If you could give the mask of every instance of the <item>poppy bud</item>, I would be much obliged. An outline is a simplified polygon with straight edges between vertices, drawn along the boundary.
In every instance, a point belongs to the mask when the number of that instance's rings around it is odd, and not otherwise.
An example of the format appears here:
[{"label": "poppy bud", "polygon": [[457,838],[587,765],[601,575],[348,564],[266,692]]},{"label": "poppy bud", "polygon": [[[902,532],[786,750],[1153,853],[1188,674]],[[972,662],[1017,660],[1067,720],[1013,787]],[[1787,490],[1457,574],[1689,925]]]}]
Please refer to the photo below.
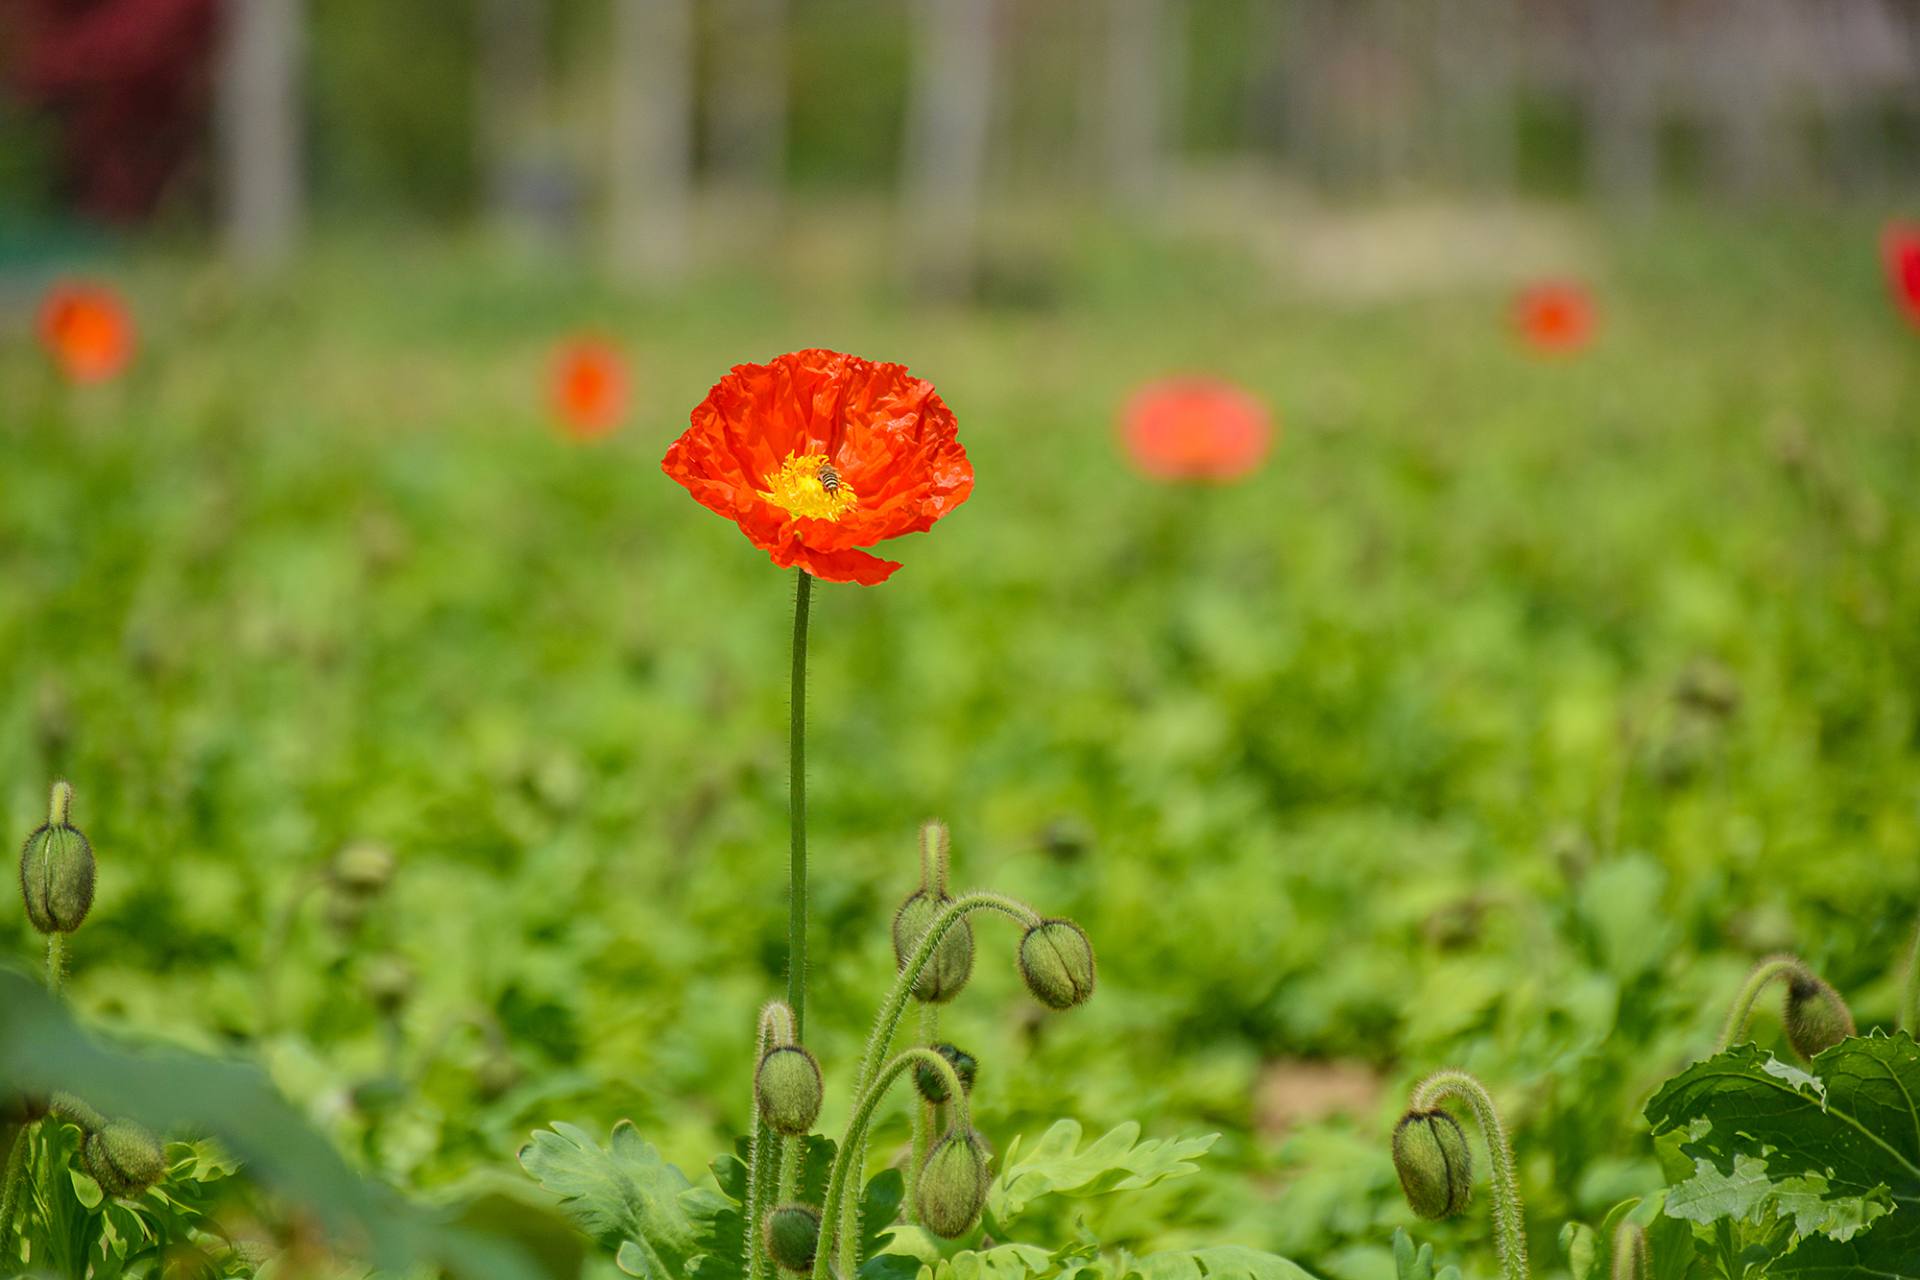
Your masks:
[{"label": "poppy bud", "polygon": [[489,1052],[477,1068],[475,1082],[481,1096],[488,1099],[498,1098],[519,1083],[521,1076],[520,1068],[510,1054],[503,1050]]},{"label": "poppy bud", "polygon": [[341,892],[359,898],[372,898],[383,892],[392,881],[396,863],[393,853],[383,845],[367,841],[357,841],[347,845],[337,853],[329,869],[329,876],[334,887]]},{"label": "poppy bud", "polygon": [[1854,1020],[1845,1002],[1834,988],[1811,972],[1801,969],[1789,974],[1784,1016],[1785,1028],[1789,1042],[1795,1053],[1809,1061],[1857,1032]]},{"label": "poppy bud", "polygon": [[1019,968],[1028,988],[1040,1002],[1055,1010],[1065,1010],[1084,1002],[1093,992],[1095,984],[1095,960],[1090,941],[1078,924],[1062,919],[1048,919],[1028,929],[1019,947]]},{"label": "poppy bud", "polygon": [[[917,979],[913,993],[916,998],[926,1003],[945,1003],[958,994],[970,977],[974,954],[973,936],[970,924],[962,917],[947,930]],[[920,889],[906,898],[897,911],[892,924],[892,936],[898,968],[904,969],[936,917],[954,901],[948,894]]]},{"label": "poppy bud", "polygon": [[[950,1043],[939,1043],[928,1046],[951,1064],[964,1092],[970,1095],[976,1076],[977,1064],[973,1056]],[[916,1064],[914,1072],[915,1083],[920,1094],[928,1103],[941,1104],[949,1102],[949,1092],[944,1075],[925,1061]]]},{"label": "poppy bud", "polygon": [[368,999],[381,1014],[391,1016],[398,1013],[412,995],[415,978],[412,966],[402,957],[391,954],[374,957],[368,964],[363,975],[363,987]]},{"label": "poppy bud", "polygon": [[821,1223],[818,1211],[808,1205],[792,1204],[775,1207],[764,1220],[764,1239],[767,1252],[779,1267],[790,1272],[805,1273],[812,1269],[817,1251]]},{"label": "poppy bud", "polygon": [[1447,1218],[1464,1210],[1471,1198],[1472,1174],[1471,1157],[1464,1131],[1447,1111],[1408,1112],[1396,1126],[1392,1139],[1393,1160],[1408,1204],[1420,1217],[1431,1219]]},{"label": "poppy bud", "polygon": [[34,830],[23,846],[20,861],[20,883],[29,918],[34,928],[44,934],[71,933],[81,925],[93,902],[95,885],[95,858],[86,837],[68,823],[73,792],[69,784],[62,780],[53,784],[48,822]]},{"label": "poppy bud", "polygon": [[958,1238],[971,1228],[981,1212],[989,1185],[988,1154],[977,1133],[951,1130],[936,1143],[924,1162],[916,1189],[916,1205],[922,1225],[937,1236],[950,1239]]},{"label": "poppy bud", "polygon": [[92,1133],[100,1130],[106,1126],[106,1120],[88,1104],[72,1094],[64,1092],[55,1092],[47,1100],[46,1110],[62,1121],[72,1124],[86,1133]]},{"label": "poppy bud", "polygon": [[143,1126],[129,1120],[112,1120],[84,1140],[81,1150],[82,1162],[90,1176],[110,1195],[123,1198],[135,1197],[162,1179],[167,1169],[164,1150],[158,1138]]},{"label": "poppy bud", "polygon": [[805,1134],[811,1129],[821,1110],[824,1089],[820,1067],[810,1052],[796,1044],[782,1044],[769,1049],[761,1058],[754,1080],[755,1099],[762,1118],[774,1131],[789,1136]]}]

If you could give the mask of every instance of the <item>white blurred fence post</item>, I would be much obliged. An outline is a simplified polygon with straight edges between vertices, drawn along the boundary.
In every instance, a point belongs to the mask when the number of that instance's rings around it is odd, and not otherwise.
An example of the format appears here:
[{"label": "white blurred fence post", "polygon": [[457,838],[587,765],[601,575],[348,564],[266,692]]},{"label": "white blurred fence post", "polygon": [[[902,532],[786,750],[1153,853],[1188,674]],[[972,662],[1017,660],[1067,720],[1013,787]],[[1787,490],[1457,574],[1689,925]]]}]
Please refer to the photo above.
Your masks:
[{"label": "white blurred fence post", "polygon": [[1107,0],[1106,91],[1104,97],[1106,174],[1109,189],[1121,206],[1138,209],[1148,205],[1157,193],[1162,174],[1165,118],[1168,24],[1165,0]]},{"label": "white blurred fence post", "polygon": [[613,267],[627,281],[646,284],[666,283],[683,273],[687,264],[692,154],[693,27],[691,0],[613,0],[611,67],[612,79],[608,199]]},{"label": "white blurred fence post", "polygon": [[302,0],[225,0],[218,96],[218,135],[222,181],[223,231],[229,254],[243,271],[261,273],[281,264],[292,254],[300,229],[304,191],[301,101],[304,6]]},{"label": "white blurred fence post", "polygon": [[908,224],[908,277],[929,292],[951,296],[966,294],[974,284],[993,97],[994,0],[915,0],[915,30],[910,115],[903,169],[906,185],[905,212]]}]

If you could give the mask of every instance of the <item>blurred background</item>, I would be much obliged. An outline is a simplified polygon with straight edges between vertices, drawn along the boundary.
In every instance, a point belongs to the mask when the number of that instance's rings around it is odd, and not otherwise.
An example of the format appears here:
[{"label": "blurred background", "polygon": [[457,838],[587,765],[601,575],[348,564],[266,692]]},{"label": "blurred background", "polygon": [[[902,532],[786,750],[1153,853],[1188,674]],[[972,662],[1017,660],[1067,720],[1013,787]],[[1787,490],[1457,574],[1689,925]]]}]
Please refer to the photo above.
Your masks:
[{"label": "blurred background", "polygon": [[[627,1117],[691,1171],[745,1128],[753,1011],[782,984],[790,578],[658,472],[660,455],[728,366],[815,344],[908,364],[953,406],[979,485],[936,529],[880,549],[906,566],[883,586],[815,591],[810,755],[816,938],[809,1034],[828,1069],[830,1130],[892,962],[886,921],[916,876],[914,830],[931,813],[952,823],[957,874],[1083,921],[1101,950],[1101,992],[1069,1016],[1038,1018],[1011,969],[1012,938],[983,923],[976,979],[944,1024],[982,1063],[975,1115],[999,1147],[1066,1114],[1096,1132],[1138,1116],[1153,1136],[1221,1132],[1205,1174],[1085,1215],[1107,1241],[1140,1248],[1234,1241],[1283,1251],[1334,1280],[1390,1277],[1390,1232],[1409,1225],[1473,1277],[1497,1274],[1483,1217],[1416,1225],[1398,1195],[1385,1141],[1412,1080],[1447,1062],[1481,1073],[1510,1114],[1543,1270],[1562,1222],[1663,1184],[1639,1110],[1658,1080],[1711,1049],[1725,1003],[1758,955],[1795,948],[1849,996],[1864,1028],[1890,1024],[1920,898],[1920,241],[1898,223],[1920,212],[1920,2],[1863,0],[0,0],[0,825],[24,839],[62,775],[100,859],[99,903],[72,947],[72,1000],[91,1020],[252,1058],[362,1167],[426,1197],[504,1177],[531,1127]],[[1170,376],[1183,423],[1231,416],[1234,453],[1211,468],[1143,446]],[[372,845],[393,865],[374,902],[342,893],[338,856]],[[32,966],[41,940],[1,911],[0,952]]]}]

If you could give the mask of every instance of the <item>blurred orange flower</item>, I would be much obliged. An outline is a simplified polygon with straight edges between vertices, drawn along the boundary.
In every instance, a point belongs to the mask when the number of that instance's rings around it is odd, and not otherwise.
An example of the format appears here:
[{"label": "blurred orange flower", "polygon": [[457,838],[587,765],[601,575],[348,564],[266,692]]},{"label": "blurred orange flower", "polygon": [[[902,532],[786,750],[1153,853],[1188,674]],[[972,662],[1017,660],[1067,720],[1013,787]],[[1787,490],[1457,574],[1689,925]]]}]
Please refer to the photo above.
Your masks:
[{"label": "blurred orange flower", "polygon": [[1562,281],[1545,281],[1526,287],[1515,299],[1513,313],[1516,328],[1527,345],[1537,352],[1545,354],[1570,354],[1588,345],[1597,326],[1596,308],[1589,292],[1577,283]]},{"label": "blurred orange flower", "polygon": [[1883,255],[1889,283],[1897,302],[1910,322],[1920,328],[1920,225],[1901,222],[1888,224],[1882,236]]},{"label": "blurred orange flower", "polygon": [[134,325],[127,309],[117,293],[105,286],[82,282],[61,282],[51,287],[42,300],[37,321],[41,342],[63,375],[78,383],[102,382],[118,375],[130,363],[135,343]]},{"label": "blurred orange flower", "polygon": [[1223,381],[1201,377],[1180,377],[1149,384],[1132,394],[1122,413],[1122,438],[1134,463],[1149,476],[1169,480],[1232,481],[1255,470],[1268,451],[1274,432],[1269,412],[1253,394]]},{"label": "blurred orange flower", "polygon": [[628,411],[629,378],[625,362],[611,345],[595,339],[575,339],[562,346],[553,358],[550,385],[552,410],[562,431],[573,440],[587,441],[601,438],[615,431]]},{"label": "blurred orange flower", "polygon": [[928,528],[970,496],[975,475],[957,436],[957,421],[929,382],[909,375],[905,367],[818,349],[778,356],[767,364],[736,365],[691,413],[691,426],[667,451],[662,469],[709,509],[735,521],[746,536],[782,567],[796,566],[821,579],[872,585],[887,579],[900,565],[855,549]]}]

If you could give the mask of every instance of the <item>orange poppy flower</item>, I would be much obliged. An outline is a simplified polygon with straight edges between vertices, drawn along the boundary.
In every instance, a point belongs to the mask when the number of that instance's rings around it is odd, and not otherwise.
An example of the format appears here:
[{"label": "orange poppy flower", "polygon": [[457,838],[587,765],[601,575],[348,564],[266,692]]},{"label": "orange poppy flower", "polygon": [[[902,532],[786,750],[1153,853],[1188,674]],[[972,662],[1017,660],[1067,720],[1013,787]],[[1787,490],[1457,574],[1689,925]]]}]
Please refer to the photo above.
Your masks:
[{"label": "orange poppy flower", "polygon": [[562,431],[573,440],[588,441],[601,438],[616,430],[627,412],[629,383],[627,368],[619,353],[608,343],[590,339],[577,339],[562,346],[553,359],[550,381],[551,408]]},{"label": "orange poppy flower", "polygon": [[1882,238],[1883,256],[1890,286],[1897,302],[1910,322],[1920,328],[1920,226],[1895,221],[1886,228]]},{"label": "orange poppy flower", "polygon": [[117,294],[105,286],[80,282],[68,282],[53,285],[43,298],[38,318],[40,340],[62,373],[76,383],[91,383],[109,380],[123,371],[132,358],[136,335],[129,312]]},{"label": "orange poppy flower", "polygon": [[857,550],[903,534],[924,531],[970,496],[974,472],[957,438],[957,421],[929,382],[909,375],[905,367],[823,350],[805,350],[733,368],[692,412],[690,428],[667,450],[662,469],[707,508],[731,520],[780,567],[796,566],[820,579],[873,585],[889,577],[900,565]]},{"label": "orange poppy flower", "polygon": [[1231,383],[1203,377],[1182,377],[1155,382],[1133,393],[1122,412],[1122,436],[1132,460],[1144,473],[1160,479],[1226,482],[1241,478],[1256,468],[1268,452],[1274,432],[1270,414],[1257,398]]},{"label": "orange poppy flower", "polygon": [[1547,280],[1520,291],[1514,302],[1513,317],[1516,328],[1527,345],[1537,352],[1552,355],[1570,354],[1584,347],[1591,340],[1597,324],[1596,308],[1588,291],[1577,283]]}]

